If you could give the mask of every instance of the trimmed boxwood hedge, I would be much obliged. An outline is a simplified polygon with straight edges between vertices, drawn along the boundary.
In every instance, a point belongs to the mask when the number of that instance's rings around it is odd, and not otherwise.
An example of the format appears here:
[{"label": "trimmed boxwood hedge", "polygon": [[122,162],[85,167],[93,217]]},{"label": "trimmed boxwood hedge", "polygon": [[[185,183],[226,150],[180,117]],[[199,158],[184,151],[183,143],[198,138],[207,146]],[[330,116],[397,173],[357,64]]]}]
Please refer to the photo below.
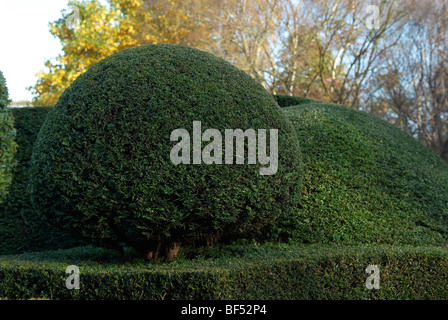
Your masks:
[{"label": "trimmed boxwood hedge", "polygon": [[28,186],[29,180],[29,171],[31,155],[33,146],[38,133],[51,107],[27,107],[25,108],[12,108],[10,111],[15,119],[16,139],[18,146],[17,153],[13,156],[17,164],[13,171],[13,177],[9,193],[4,203],[0,205],[0,254],[9,254],[20,253],[28,251],[39,251],[63,248],[68,248],[81,243],[63,234],[56,228],[49,226],[45,219],[39,216],[33,208],[29,196]]},{"label": "trimmed boxwood hedge", "polygon": [[276,101],[281,108],[297,105],[309,103],[320,103],[320,101],[317,101],[312,99],[301,97],[296,96],[280,95],[274,94],[273,96]]},{"label": "trimmed boxwood hedge", "polygon": [[[300,242],[310,243],[319,242],[345,242],[349,241],[360,242],[380,242],[391,243],[395,241],[411,244],[444,243],[446,227],[437,219],[435,224],[432,212],[438,212],[442,217],[445,209],[447,192],[443,185],[446,180],[446,166],[433,154],[405,134],[374,117],[343,107],[323,105],[322,106],[303,105],[285,110],[296,123],[307,123],[301,128],[297,128],[300,133],[298,137],[306,155],[305,186],[299,214],[294,222],[298,224],[294,237]],[[47,230],[49,226],[41,221],[31,207],[26,186],[28,177],[26,173],[33,143],[37,133],[49,109],[45,107],[12,109],[16,122],[19,150],[15,157],[18,163],[9,198],[0,209],[0,254],[5,254],[67,247],[71,246],[71,239],[62,240]],[[352,155],[365,171],[374,168],[386,174],[382,179],[381,191],[377,185],[362,184],[362,176],[347,168],[352,163],[353,158],[330,157],[330,153],[339,152],[343,156]],[[373,152],[383,165],[375,167],[369,157],[362,158],[359,146],[366,146],[362,141],[367,141],[369,136],[375,141],[380,141],[387,136],[388,144],[382,144],[383,150],[366,148]],[[397,159],[405,159],[418,165],[406,165],[404,161],[399,165]],[[413,177],[410,181],[402,174],[414,170]],[[390,179],[391,168],[397,173],[391,176],[400,178],[395,181]],[[345,203],[344,207],[335,202],[342,197]],[[412,197],[408,190],[415,190],[417,197]],[[368,196],[363,196],[370,190],[377,190]],[[348,216],[354,217],[354,222],[347,222]],[[384,190],[390,190],[395,196],[386,194]],[[329,186],[327,191],[322,189],[324,183]],[[351,133],[354,138],[351,142],[347,142]],[[374,226],[370,232],[366,226]],[[364,135],[363,140],[358,139],[360,135]],[[401,154],[401,147],[406,151]],[[391,139],[399,139],[394,143]],[[358,187],[350,187],[356,183]],[[401,200],[400,193],[405,196]],[[421,207],[426,203],[426,209]],[[411,199],[416,201],[407,203]]]},{"label": "trimmed boxwood hedge", "polygon": [[16,151],[17,147],[15,140],[14,120],[7,108],[9,101],[8,92],[5,79],[2,72],[0,70],[0,204],[3,202],[9,191],[9,189],[12,179],[12,171],[15,166],[14,155]]},{"label": "trimmed boxwood hedge", "polygon": [[[29,251],[42,251],[61,248],[67,248],[80,243],[69,237],[61,235],[60,231],[50,227],[45,221],[37,215],[30,202],[28,189],[29,175],[28,170],[33,146],[39,131],[51,107],[26,107],[24,108],[14,108],[10,109],[10,113],[15,119],[16,139],[18,143],[17,153],[13,156],[18,166],[13,171],[14,178],[9,189],[10,193],[6,198],[4,203],[0,207],[0,254],[12,254],[21,253]],[[297,97],[273,95],[281,107],[303,103],[310,101],[309,99]]]},{"label": "trimmed boxwood hedge", "polygon": [[14,128],[14,120],[9,110],[0,108],[0,177],[0,205],[2,204],[6,197],[9,192],[12,179],[13,175],[13,171],[16,164],[14,160],[14,155],[17,149],[17,145],[15,139],[16,132]]},{"label": "trimmed boxwood hedge", "polygon": [[372,115],[343,106],[320,103],[309,103],[285,108],[285,113],[295,126],[303,156],[304,166],[302,195],[296,214],[294,222],[297,228],[291,235],[297,241],[305,243],[377,243],[423,245],[439,245],[448,243],[448,165],[437,156],[406,133],[386,122]]},{"label": "trimmed boxwood hedge", "polygon": [[[43,253],[31,253],[15,256],[0,256],[0,299],[29,299],[33,298],[56,299],[166,299],[315,299],[448,299],[448,249],[439,247],[410,247],[376,246],[349,247],[317,245],[300,246],[286,245],[265,245],[261,246],[235,246],[220,248],[219,252],[204,252],[202,256],[192,260],[181,257],[172,263],[153,264],[138,260],[124,262],[115,254],[106,250],[86,247]],[[65,270],[68,265],[77,265],[80,271],[80,290],[68,290],[65,286],[66,275]],[[365,269],[370,265],[377,265],[380,272],[380,288],[369,290],[365,285],[368,275]]]},{"label": "trimmed boxwood hedge", "polygon": [[[294,130],[271,95],[251,77],[222,59],[200,50],[177,45],[163,44],[138,47],[121,51],[102,60],[76,79],[62,95],[43,125],[34,148],[30,181],[30,194],[36,208],[57,225],[87,239],[124,242],[151,256],[161,248],[169,248],[172,242],[187,241],[198,234],[218,234],[233,239],[241,237],[264,237],[276,219],[280,219],[296,206],[300,192],[300,154]],[[170,159],[170,152],[175,143],[170,141],[171,131],[184,127],[191,135],[193,121],[201,121],[203,130],[213,128],[224,134],[226,129],[278,129],[278,171],[272,175],[260,175],[261,164],[210,165],[204,164],[174,165]]]},{"label": "trimmed boxwood hedge", "polygon": [[[359,232],[366,237],[364,241],[354,237],[348,239],[354,242],[393,242],[415,244],[445,244],[444,218],[446,166],[435,156],[404,133],[372,116],[339,106],[309,104],[305,103],[285,110],[299,131],[298,138],[305,153],[305,187],[300,209],[312,219],[298,215],[300,222],[296,235],[299,242],[331,242],[331,245],[296,245],[230,246],[190,251],[186,247],[178,260],[167,263],[148,263],[140,259],[123,257],[111,250],[87,247],[0,257],[0,299],[26,299],[35,298],[58,299],[444,299],[448,299],[448,251],[446,247],[423,246],[419,247],[378,245],[348,246],[338,245],[350,224],[344,219],[351,209]],[[65,268],[71,264],[79,265],[81,273],[81,289],[73,291],[65,289]],[[368,265],[378,265],[380,269],[380,290],[369,290],[364,286],[368,275],[364,272]],[[381,179],[370,179],[371,184],[361,184],[364,176],[350,168],[355,164],[367,179],[370,168],[386,175]],[[33,123],[33,112],[38,113],[44,109],[26,108],[18,111],[17,118],[29,119],[20,123]],[[365,226],[370,217],[376,224],[367,224],[375,230],[366,234]],[[367,156],[363,146],[376,155],[373,159]],[[18,132],[28,132],[27,126],[18,126]],[[40,125],[36,120],[34,128],[34,137]],[[379,163],[375,166],[367,166],[374,159]],[[22,204],[29,209],[25,195]],[[322,190],[323,181],[330,186]],[[329,229],[328,238],[321,235]],[[340,221],[330,210],[340,215]],[[26,154],[19,149],[17,156]],[[373,236],[372,232],[385,233]],[[381,192],[371,192],[380,187]],[[346,203],[337,210],[339,203]],[[384,212],[378,208],[390,208]],[[333,227],[332,221],[340,224]],[[33,145],[30,137],[28,146]],[[8,240],[4,235],[1,242]],[[26,162],[19,161],[20,166]]]}]

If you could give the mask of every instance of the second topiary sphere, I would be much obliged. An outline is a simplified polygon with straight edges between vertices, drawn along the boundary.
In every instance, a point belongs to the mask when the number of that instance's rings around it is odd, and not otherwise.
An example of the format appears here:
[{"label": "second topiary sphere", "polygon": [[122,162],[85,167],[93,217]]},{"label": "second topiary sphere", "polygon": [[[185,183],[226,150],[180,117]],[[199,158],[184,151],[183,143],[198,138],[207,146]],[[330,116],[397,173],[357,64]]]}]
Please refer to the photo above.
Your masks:
[{"label": "second topiary sphere", "polygon": [[[32,200],[38,210],[55,223],[89,239],[126,243],[153,258],[181,242],[203,235],[209,240],[218,238],[259,237],[269,231],[274,222],[290,212],[297,204],[300,187],[300,156],[294,129],[269,93],[245,73],[223,60],[205,52],[188,47],[165,44],[139,47],[121,51],[99,62],[78,78],[63,94],[43,125],[34,148],[30,183]],[[183,129],[191,135],[191,147],[194,143],[193,124],[201,124],[201,133],[208,129],[215,129],[222,133],[223,159],[224,155],[224,134],[226,129],[253,129],[257,135],[259,129],[267,129],[267,156],[270,148],[270,129],[278,129],[278,169],[274,175],[260,175],[260,168],[269,166],[258,162],[248,165],[247,138],[245,142],[246,151],[244,164],[194,164],[194,155],[190,155],[191,163],[174,164],[170,156],[176,143],[170,139],[174,130]],[[201,150],[211,142],[202,140]]]}]

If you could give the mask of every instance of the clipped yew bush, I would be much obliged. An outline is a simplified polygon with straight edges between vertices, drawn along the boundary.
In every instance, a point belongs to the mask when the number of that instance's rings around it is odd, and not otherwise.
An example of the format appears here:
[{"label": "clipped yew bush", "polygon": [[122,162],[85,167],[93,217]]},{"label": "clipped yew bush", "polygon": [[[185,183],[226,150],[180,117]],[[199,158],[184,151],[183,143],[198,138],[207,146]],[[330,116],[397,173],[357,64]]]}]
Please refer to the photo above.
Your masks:
[{"label": "clipped yew bush", "polygon": [[273,96],[276,101],[281,108],[308,103],[320,103],[320,101],[315,100],[303,97],[277,94],[273,94]]},{"label": "clipped yew bush", "polygon": [[[34,147],[30,183],[31,198],[38,211],[46,216],[52,223],[71,230],[73,234],[104,243],[123,243],[134,247],[150,258],[154,258],[183,242],[202,236],[212,242],[218,239],[258,238],[281,231],[271,229],[272,225],[296,207],[300,190],[300,154],[294,130],[272,96],[249,76],[230,64],[208,53],[188,47],[164,44],[138,47],[121,51],[99,62],[78,78],[63,94],[44,122]],[[202,132],[213,127],[223,134],[223,151],[225,129],[278,129],[278,171],[271,175],[260,175],[260,161],[255,164],[228,164],[193,164],[193,156],[190,164],[174,164],[169,157],[175,143],[169,139],[175,129],[183,128],[189,132],[193,142],[193,121],[201,121]],[[202,141],[202,149],[211,142]]]},{"label": "clipped yew bush", "polygon": [[285,113],[295,126],[303,157],[303,189],[301,199],[293,223],[297,227],[290,237],[304,243],[376,243],[420,245],[445,245],[448,241],[448,165],[432,152],[406,133],[386,122],[372,115],[346,107],[323,103],[306,103],[285,108]]},{"label": "clipped yew bush", "polygon": [[5,79],[2,72],[0,70],[0,203],[2,203],[7,195],[12,179],[12,171],[15,165],[14,156],[17,146],[15,142],[15,133],[13,117],[7,109],[8,101],[8,92]]},{"label": "clipped yew bush", "polygon": [[46,117],[48,112],[53,107],[21,107],[19,108],[11,108],[10,111],[14,119],[14,127],[16,131],[16,135],[15,140],[17,144],[17,152],[13,155],[16,165],[13,171],[13,178],[7,195],[4,201],[0,206],[0,255],[7,254],[16,254],[25,252],[40,251],[64,248],[69,248],[80,244],[81,243],[66,233],[62,233],[57,226],[50,226],[43,216],[37,215],[31,204],[28,185],[29,183],[29,171],[33,146],[39,132],[40,128]]}]

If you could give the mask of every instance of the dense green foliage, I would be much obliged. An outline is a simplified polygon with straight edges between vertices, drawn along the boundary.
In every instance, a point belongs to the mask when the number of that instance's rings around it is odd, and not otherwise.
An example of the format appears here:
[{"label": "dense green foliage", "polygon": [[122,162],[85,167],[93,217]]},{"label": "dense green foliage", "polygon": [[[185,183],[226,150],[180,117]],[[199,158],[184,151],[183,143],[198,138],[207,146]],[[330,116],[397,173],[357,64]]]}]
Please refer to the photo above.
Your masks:
[{"label": "dense green foliage", "polygon": [[12,178],[12,171],[15,165],[14,158],[14,154],[16,151],[17,146],[15,140],[15,136],[14,121],[7,107],[9,99],[8,92],[5,79],[2,72],[0,70],[0,204],[3,202],[9,190]]},{"label": "dense green foliage", "polygon": [[308,103],[320,103],[320,101],[318,101],[302,97],[295,96],[281,95],[274,94],[273,96],[276,101],[281,108]]},{"label": "dense green foliage", "polygon": [[[289,222],[297,227],[291,234],[298,242],[307,243],[323,242],[329,244],[237,245],[198,249],[190,246],[184,247],[179,258],[172,262],[150,263],[142,260],[134,251],[127,248],[125,257],[112,250],[89,247],[5,256],[0,256],[0,298],[13,299],[43,298],[48,299],[444,299],[448,299],[448,251],[445,246],[433,246],[447,243],[446,222],[448,203],[448,168],[440,159],[405,133],[373,116],[345,107],[294,99],[288,101],[301,104],[283,109],[296,128],[297,135],[304,157],[304,186],[294,221]],[[32,145],[50,107],[13,109],[17,130],[18,151],[15,157],[19,165],[4,209],[0,209],[0,253],[67,247],[71,241],[49,227],[30,207],[26,184]],[[82,289],[73,291],[65,288],[65,267],[74,264],[80,267]],[[368,290],[365,286],[367,265],[378,265],[380,269],[380,290]],[[340,246],[339,242],[350,242],[351,246]],[[353,243],[375,243],[354,247]],[[282,229],[289,225],[282,220]]]},{"label": "dense green foliage", "polygon": [[9,103],[9,95],[6,83],[6,79],[4,77],[2,72],[0,70],[0,109],[5,109]]},{"label": "dense green foliage", "polygon": [[15,120],[15,126],[17,133],[16,139],[18,146],[17,153],[13,156],[17,164],[13,171],[13,177],[9,193],[6,198],[4,203],[0,206],[0,254],[21,253],[27,251],[47,250],[51,249],[66,248],[74,245],[76,243],[66,236],[64,236],[55,228],[51,228],[45,220],[37,214],[32,207],[28,192],[29,174],[29,169],[32,150],[34,143],[41,126],[45,119],[50,107],[35,107],[31,108],[12,108],[11,112]]},{"label": "dense green foliage", "polygon": [[424,245],[431,244],[435,245],[448,243],[448,165],[406,133],[372,115],[342,106],[319,103],[311,103],[286,108],[285,113],[295,126],[304,159],[303,188],[300,205],[294,222],[299,225],[293,235],[297,241],[305,243],[336,243],[340,242],[361,243],[378,243]]},{"label": "dense green foliage", "polygon": [[8,110],[4,109],[0,109],[0,203],[2,203],[7,195],[9,191],[10,186],[12,179],[12,172],[15,165],[14,158],[14,154],[16,151],[17,146],[15,142],[15,134],[14,123],[13,118]]},{"label": "dense green foliage", "polygon": [[[31,253],[15,256],[0,256],[0,297],[11,299],[45,298],[52,299],[268,299],[448,299],[448,252],[445,248],[429,247],[409,247],[375,246],[349,247],[315,245],[299,246],[285,245],[279,246],[265,245],[261,246],[232,246],[203,251],[201,255],[192,260],[184,256],[169,263],[152,264],[138,259],[121,260],[120,256],[107,250],[86,247],[42,253]],[[69,290],[65,287],[66,267],[73,264],[80,268],[80,290]],[[377,265],[380,272],[380,289],[367,289],[365,285],[368,275],[365,269],[370,265]]]},{"label": "dense green foliage", "polygon": [[[30,183],[32,199],[37,209],[58,225],[90,239],[123,242],[147,252],[157,251],[161,244],[168,247],[171,241],[181,241],[198,234],[221,234],[225,237],[263,237],[276,219],[280,219],[296,206],[300,189],[300,155],[294,130],[271,95],[248,75],[225,61],[200,50],[176,45],[150,45],[121,51],[106,58],[81,75],[63,94],[43,125],[34,148]],[[260,164],[222,165],[191,164],[174,165],[170,159],[171,148],[177,143],[170,142],[170,134],[174,129],[185,128],[191,135],[193,121],[201,121],[202,129],[215,128],[224,135],[225,129],[278,129],[278,171],[273,175],[259,175]]]}]

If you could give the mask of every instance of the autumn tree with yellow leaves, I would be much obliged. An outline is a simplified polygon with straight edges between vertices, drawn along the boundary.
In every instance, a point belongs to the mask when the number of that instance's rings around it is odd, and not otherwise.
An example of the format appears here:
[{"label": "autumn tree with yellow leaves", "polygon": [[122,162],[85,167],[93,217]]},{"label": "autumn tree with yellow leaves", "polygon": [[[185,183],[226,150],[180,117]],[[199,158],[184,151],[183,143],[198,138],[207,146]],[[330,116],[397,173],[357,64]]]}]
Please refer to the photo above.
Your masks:
[{"label": "autumn tree with yellow leaves", "polygon": [[195,6],[185,4],[178,0],[167,1],[133,0],[109,0],[105,6],[97,0],[84,1],[74,0],[69,2],[68,7],[79,11],[79,19],[75,28],[69,28],[70,24],[66,22],[74,17],[75,11],[67,10],[63,12],[63,17],[50,24],[50,33],[61,41],[63,53],[54,59],[45,62],[46,70],[40,72],[37,76],[38,80],[35,85],[29,88],[34,96],[33,105],[54,105],[64,90],[81,74],[94,64],[117,51],[140,45],[158,43],[172,43],[183,44],[198,47],[205,43],[209,33],[207,24],[201,20],[197,14],[198,10]]}]

